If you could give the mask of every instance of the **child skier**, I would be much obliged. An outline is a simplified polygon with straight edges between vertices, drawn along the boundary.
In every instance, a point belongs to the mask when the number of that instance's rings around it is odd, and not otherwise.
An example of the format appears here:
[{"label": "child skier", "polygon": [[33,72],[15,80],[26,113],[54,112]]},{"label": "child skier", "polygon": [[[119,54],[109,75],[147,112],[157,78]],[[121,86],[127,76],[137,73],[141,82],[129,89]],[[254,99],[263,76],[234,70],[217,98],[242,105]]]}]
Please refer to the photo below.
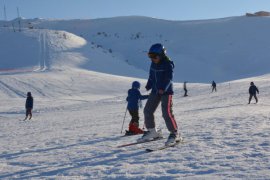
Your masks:
[{"label": "child skier", "polygon": [[169,130],[170,134],[165,145],[169,145],[182,140],[179,133],[177,124],[173,114],[172,106],[173,86],[173,73],[174,63],[167,57],[165,47],[161,44],[155,44],[151,46],[151,47],[148,53],[148,57],[152,60],[149,77],[146,87],[146,91],[152,89],[151,94],[150,94],[144,109],[145,121],[145,125],[148,130],[137,142],[143,142],[162,137],[161,132],[157,131],[155,125],[154,113],[161,101],[162,113],[168,130]]},{"label": "child skier", "polygon": [[256,95],[258,93],[259,95],[259,90],[258,89],[254,84],[254,82],[251,82],[250,85],[249,92],[250,96],[249,99],[249,103],[247,104],[250,104],[252,97],[254,97],[256,101],[256,103],[258,103],[258,99]]},{"label": "child skier", "polygon": [[128,97],[125,99],[128,101],[128,105],[127,108],[132,118],[129,124],[129,129],[130,130],[126,131],[126,135],[132,135],[139,134],[143,134],[144,132],[143,130],[139,128],[139,105],[140,101],[148,98],[148,95],[141,95],[140,90],[139,92],[140,87],[140,83],[138,81],[134,81],[132,84],[132,88],[128,90]]},{"label": "child skier", "polygon": [[27,96],[26,103],[25,104],[26,112],[26,116],[24,120],[25,120],[29,117],[27,116],[31,116],[29,118],[29,121],[32,117],[33,102],[34,102],[33,98],[30,91],[29,93],[28,91]]}]

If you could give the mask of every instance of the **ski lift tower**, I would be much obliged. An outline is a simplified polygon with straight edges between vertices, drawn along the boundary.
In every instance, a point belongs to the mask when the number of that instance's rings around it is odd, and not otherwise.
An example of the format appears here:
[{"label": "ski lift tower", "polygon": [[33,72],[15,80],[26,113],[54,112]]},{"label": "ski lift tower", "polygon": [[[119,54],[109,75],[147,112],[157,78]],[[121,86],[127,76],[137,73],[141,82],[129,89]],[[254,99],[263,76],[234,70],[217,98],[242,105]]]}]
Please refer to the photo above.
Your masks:
[{"label": "ski lift tower", "polygon": [[17,8],[17,12],[18,20],[19,28],[19,32],[21,32],[21,18],[18,6]]},{"label": "ski lift tower", "polygon": [[8,27],[7,20],[7,18],[6,7],[4,3],[4,18],[5,24],[4,22],[4,27]]}]

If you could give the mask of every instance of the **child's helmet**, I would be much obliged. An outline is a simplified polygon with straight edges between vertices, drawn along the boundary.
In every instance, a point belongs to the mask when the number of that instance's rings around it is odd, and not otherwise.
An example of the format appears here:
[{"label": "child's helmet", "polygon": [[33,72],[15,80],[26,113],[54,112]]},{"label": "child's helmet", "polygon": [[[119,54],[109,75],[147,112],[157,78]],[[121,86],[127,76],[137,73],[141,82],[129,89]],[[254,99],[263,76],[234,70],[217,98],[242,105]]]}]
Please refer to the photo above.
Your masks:
[{"label": "child's helmet", "polygon": [[164,46],[162,44],[158,43],[153,45],[152,45],[149,50],[148,54],[152,54],[165,55],[166,54],[166,50]]},{"label": "child's helmet", "polygon": [[251,82],[250,85],[254,85],[254,82]]},{"label": "child's helmet", "polygon": [[31,92],[27,92],[27,96],[30,97],[31,96]]},{"label": "child's helmet", "polygon": [[138,81],[134,81],[132,84],[132,88],[135,89],[140,89],[140,83]]}]

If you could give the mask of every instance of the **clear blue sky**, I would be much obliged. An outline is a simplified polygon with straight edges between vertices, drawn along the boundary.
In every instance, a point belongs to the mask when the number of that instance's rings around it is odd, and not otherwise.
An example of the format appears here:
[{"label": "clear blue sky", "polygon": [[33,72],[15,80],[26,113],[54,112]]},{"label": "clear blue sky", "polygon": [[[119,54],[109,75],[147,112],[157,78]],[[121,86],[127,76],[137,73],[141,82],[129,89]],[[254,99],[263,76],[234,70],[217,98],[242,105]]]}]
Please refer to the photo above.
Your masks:
[{"label": "clear blue sky", "polygon": [[34,18],[38,17],[45,18],[78,19],[89,19],[107,17],[123,16],[136,15],[153,17],[172,20],[184,20],[205,19],[218,18],[232,16],[237,16],[245,14],[247,12],[255,12],[261,10],[270,11],[270,0],[0,0],[0,19],[4,20],[3,6],[6,5],[8,19],[13,19],[17,16],[17,12],[16,8],[19,7],[21,16],[28,18]]}]

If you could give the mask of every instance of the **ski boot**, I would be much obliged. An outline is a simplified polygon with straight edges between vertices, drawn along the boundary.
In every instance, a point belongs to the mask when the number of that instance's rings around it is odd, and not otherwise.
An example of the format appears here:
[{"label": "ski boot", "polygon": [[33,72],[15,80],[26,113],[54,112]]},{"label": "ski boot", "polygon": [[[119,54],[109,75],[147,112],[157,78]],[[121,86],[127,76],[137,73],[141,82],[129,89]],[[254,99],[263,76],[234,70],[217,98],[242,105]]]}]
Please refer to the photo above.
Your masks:
[{"label": "ski boot", "polygon": [[174,133],[170,133],[170,134],[166,142],[165,141],[165,146],[169,146],[179,142],[183,140],[181,136],[180,137],[179,133],[175,132]]},{"label": "ski boot", "polygon": [[137,142],[142,142],[149,141],[154,139],[158,139],[163,137],[162,134],[161,130],[158,130],[158,131],[154,128],[152,129],[150,129],[144,133],[142,137],[137,140]]},{"label": "ski boot", "polygon": [[126,134],[127,136],[132,135],[142,134],[145,132],[143,130],[139,128],[139,124],[137,123],[130,123],[129,125],[129,129],[127,132],[126,130]]}]

